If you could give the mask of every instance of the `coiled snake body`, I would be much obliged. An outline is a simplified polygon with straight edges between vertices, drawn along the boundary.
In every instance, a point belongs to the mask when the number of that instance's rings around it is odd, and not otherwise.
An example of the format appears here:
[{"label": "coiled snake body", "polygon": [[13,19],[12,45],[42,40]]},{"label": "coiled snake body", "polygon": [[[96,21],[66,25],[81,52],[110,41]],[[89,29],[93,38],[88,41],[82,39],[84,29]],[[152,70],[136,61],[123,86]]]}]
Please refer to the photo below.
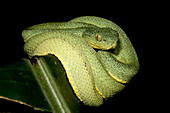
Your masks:
[{"label": "coiled snake body", "polygon": [[[85,16],[76,18],[68,22],[54,23],[46,23],[32,26],[24,30],[22,34],[25,42],[24,49],[30,58],[36,55],[41,56],[49,54],[55,55],[61,62],[66,71],[68,79],[76,95],[84,104],[92,106],[100,106],[103,102],[103,98],[107,99],[107,98],[111,97],[121,90],[125,87],[125,83],[129,82],[132,77],[137,73],[139,68],[139,64],[137,56],[135,51],[130,41],[124,31],[114,23],[108,20],[99,17],[89,16]],[[111,49],[113,51],[107,51]],[[97,51],[94,50],[97,49]]]}]

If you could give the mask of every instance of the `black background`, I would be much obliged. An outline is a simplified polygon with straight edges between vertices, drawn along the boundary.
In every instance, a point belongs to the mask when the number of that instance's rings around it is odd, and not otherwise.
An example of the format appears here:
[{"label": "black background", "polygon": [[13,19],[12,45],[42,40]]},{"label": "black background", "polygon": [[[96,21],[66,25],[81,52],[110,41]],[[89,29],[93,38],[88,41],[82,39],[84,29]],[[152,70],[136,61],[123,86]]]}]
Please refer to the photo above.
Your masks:
[{"label": "black background", "polygon": [[[110,20],[114,22],[120,26],[126,33],[130,39],[136,51],[139,58],[140,64],[140,69],[138,73],[127,86],[123,91],[114,97],[106,101],[104,105],[98,108],[92,108],[86,107],[82,108],[82,112],[110,112],[145,112],[149,110],[156,110],[160,108],[155,106],[157,106],[158,102],[157,92],[155,91],[155,87],[157,87],[155,79],[153,80],[155,75],[151,72],[155,69],[151,69],[153,60],[151,56],[147,54],[153,54],[149,51],[156,49],[152,47],[150,41],[154,38],[151,31],[156,22],[154,22],[158,15],[156,10],[150,7],[151,4],[145,3],[134,3],[130,4],[122,3],[108,3],[109,6],[100,4],[100,5],[96,4],[92,5],[90,10],[88,4],[85,6],[73,6],[75,7],[60,6],[60,4],[55,4],[51,3],[40,7],[39,8],[40,4],[34,5],[28,5],[28,7],[26,2],[24,6],[20,7],[14,6],[8,10],[2,12],[1,21],[1,39],[0,43],[1,57],[0,61],[2,65],[9,63],[20,58],[26,57],[23,51],[23,47],[24,43],[21,34],[22,30],[29,26],[41,23],[50,22],[59,22],[68,21],[76,17],[83,16],[97,16],[105,18]],[[0,111],[23,112],[35,112],[37,113],[42,111],[34,111],[33,108],[13,102],[1,99],[0,102]],[[62,14],[64,16],[58,16]],[[8,9],[8,6],[5,8]]]}]

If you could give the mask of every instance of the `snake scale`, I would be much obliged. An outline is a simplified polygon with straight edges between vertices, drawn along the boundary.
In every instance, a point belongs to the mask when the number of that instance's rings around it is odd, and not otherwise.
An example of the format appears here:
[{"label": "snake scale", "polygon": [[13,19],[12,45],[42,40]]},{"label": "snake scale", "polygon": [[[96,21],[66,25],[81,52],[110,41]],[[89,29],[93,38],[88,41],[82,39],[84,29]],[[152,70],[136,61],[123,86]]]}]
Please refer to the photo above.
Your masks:
[{"label": "snake scale", "polygon": [[37,56],[41,56],[49,54],[55,55],[61,62],[63,66],[66,71],[68,79],[76,95],[85,105],[94,106],[98,106],[103,104],[103,98],[106,99],[114,95],[119,92],[125,87],[125,83],[128,83],[134,75],[138,72],[139,68],[139,63],[137,55],[129,39],[123,30],[118,26],[114,23],[109,20],[103,18],[92,16],[82,16],[74,19],[68,22],[52,22],[35,25],[23,30],[22,35],[25,41],[24,50],[28,55],[31,58],[36,55]]}]

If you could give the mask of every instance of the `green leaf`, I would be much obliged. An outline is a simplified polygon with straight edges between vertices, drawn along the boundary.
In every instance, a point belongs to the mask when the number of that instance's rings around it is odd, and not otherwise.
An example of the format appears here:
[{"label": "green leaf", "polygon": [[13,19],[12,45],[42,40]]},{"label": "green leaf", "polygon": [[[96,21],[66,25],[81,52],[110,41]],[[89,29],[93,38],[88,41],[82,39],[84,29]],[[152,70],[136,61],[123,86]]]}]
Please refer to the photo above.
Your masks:
[{"label": "green leaf", "polygon": [[39,109],[43,111],[62,112],[75,112],[73,113],[79,112],[80,108],[80,104],[79,101],[75,95],[67,79],[65,71],[62,66],[60,62],[55,56],[49,55],[48,56],[40,57],[35,57],[34,62],[32,63],[27,59],[21,59],[16,62],[14,62],[9,65],[4,66],[0,68],[0,97],[3,98],[21,103],[27,105],[34,107],[35,109]]},{"label": "green leaf", "polygon": [[16,62],[14,62],[10,64],[0,68],[0,97],[3,98],[14,101],[31,106],[32,106],[36,109],[39,109],[44,110],[51,111],[51,109],[40,88],[33,74],[29,64],[30,64],[30,61],[27,59],[21,59]]}]

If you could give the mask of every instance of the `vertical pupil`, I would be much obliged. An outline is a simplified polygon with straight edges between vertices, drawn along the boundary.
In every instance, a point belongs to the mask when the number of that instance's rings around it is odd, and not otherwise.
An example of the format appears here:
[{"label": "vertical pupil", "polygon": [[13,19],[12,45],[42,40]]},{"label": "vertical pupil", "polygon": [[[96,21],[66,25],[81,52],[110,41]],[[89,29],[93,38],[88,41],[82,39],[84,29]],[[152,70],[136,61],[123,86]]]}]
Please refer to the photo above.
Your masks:
[{"label": "vertical pupil", "polygon": [[102,41],[102,39],[100,35],[98,33],[97,35],[96,33],[95,38],[97,41]]}]

